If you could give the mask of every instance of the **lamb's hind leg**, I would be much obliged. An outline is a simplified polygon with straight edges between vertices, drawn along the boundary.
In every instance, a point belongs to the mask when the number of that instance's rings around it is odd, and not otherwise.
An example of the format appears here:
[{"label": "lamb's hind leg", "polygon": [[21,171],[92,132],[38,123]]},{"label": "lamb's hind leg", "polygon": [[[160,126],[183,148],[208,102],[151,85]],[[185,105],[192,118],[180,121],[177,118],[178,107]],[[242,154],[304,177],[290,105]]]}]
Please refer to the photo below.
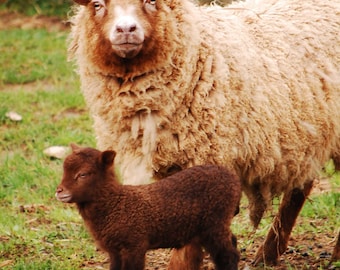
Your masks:
[{"label": "lamb's hind leg", "polygon": [[295,223],[297,217],[306,199],[310,193],[313,186],[313,181],[308,181],[304,186],[303,190],[297,189],[293,190],[287,194],[285,194],[280,205],[279,211],[277,215],[274,219],[272,226],[263,245],[259,249],[255,257],[254,264],[264,263],[267,265],[276,265],[280,256],[284,253],[287,247],[290,234]]},{"label": "lamb's hind leg", "polygon": [[208,245],[205,246],[207,250],[211,256],[213,261],[215,264],[215,270],[237,270],[240,257],[239,253],[237,249],[237,241],[235,236],[230,232],[223,233],[223,235],[218,236],[214,236],[214,238],[209,241]]}]

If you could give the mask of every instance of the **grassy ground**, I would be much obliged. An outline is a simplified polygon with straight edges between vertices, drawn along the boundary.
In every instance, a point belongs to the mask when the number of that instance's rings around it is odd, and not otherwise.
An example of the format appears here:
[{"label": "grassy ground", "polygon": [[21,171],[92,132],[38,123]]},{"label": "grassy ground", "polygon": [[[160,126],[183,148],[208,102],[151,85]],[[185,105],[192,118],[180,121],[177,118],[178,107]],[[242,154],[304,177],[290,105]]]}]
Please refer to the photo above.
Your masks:
[{"label": "grassy ground", "polygon": [[[0,213],[0,268],[9,269],[78,269],[84,261],[90,260],[96,251],[86,234],[77,213],[71,208],[58,203],[54,197],[55,188],[61,176],[61,161],[44,156],[43,149],[53,145],[67,145],[71,142],[93,146],[95,145],[89,117],[82,97],[79,91],[79,83],[72,66],[66,60],[66,32],[49,32],[45,30],[15,30],[0,31],[0,137]],[[10,121],[5,114],[10,111],[15,111],[24,118],[21,122]]]},{"label": "grassy ground", "polygon": [[[51,32],[42,29],[30,30],[11,29],[0,31],[0,188],[0,269],[101,269],[106,261],[105,255],[97,252],[92,241],[89,237],[77,212],[72,206],[64,205],[54,198],[55,189],[62,175],[62,161],[45,156],[42,150],[53,145],[68,145],[71,141],[82,145],[95,146],[92,124],[79,89],[79,82],[71,64],[66,62],[66,32]],[[305,206],[294,230],[288,251],[282,258],[283,269],[323,269],[335,242],[335,237],[340,227],[340,178],[329,163],[327,176],[333,174],[327,193],[313,195]],[[244,199],[241,213],[235,218],[233,229],[239,240],[239,246],[242,252],[242,267],[249,265],[255,250],[270,227],[271,211],[263,221],[258,231],[254,234],[247,218],[246,203]],[[5,114],[11,110],[20,114],[24,119],[19,122],[12,122]]]}]

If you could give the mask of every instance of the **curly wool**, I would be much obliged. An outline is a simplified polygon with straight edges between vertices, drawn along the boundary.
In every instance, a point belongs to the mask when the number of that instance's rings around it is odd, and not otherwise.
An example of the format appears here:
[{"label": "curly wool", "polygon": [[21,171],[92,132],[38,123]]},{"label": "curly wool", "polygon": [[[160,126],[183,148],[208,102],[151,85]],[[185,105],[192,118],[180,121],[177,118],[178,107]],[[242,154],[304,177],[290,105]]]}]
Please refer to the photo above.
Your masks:
[{"label": "curly wool", "polygon": [[[130,60],[116,60],[102,30],[106,28],[95,23],[86,7],[80,7],[74,17],[69,51],[70,57],[76,59],[81,79],[82,90],[94,121],[94,125],[99,149],[117,149],[116,165],[120,168],[125,184],[138,184],[150,182],[156,173],[175,164],[183,168],[206,163],[220,164],[236,170],[242,181],[242,186],[250,201],[252,222],[257,225],[272,197],[296,188],[301,188],[305,182],[314,178],[322,166],[329,158],[340,156],[340,15],[340,2],[328,0],[323,1],[315,0],[298,1],[292,0],[248,1],[233,4],[225,8],[215,6],[198,7],[186,0],[157,0],[157,10],[152,29],[152,38],[143,52]],[[136,0],[127,0],[133,4]]]}]

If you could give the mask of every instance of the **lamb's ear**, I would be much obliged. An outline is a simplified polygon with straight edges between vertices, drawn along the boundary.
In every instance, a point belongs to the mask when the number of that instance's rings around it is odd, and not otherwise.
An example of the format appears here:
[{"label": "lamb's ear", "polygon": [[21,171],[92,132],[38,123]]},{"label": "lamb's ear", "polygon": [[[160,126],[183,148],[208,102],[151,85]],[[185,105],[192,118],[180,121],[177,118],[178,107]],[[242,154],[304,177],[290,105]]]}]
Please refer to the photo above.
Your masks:
[{"label": "lamb's ear", "polygon": [[81,5],[86,5],[91,1],[89,0],[75,0],[73,1]]},{"label": "lamb's ear", "polygon": [[81,147],[74,143],[70,143],[70,146],[73,152],[75,152],[79,151]]},{"label": "lamb's ear", "polygon": [[101,157],[101,161],[105,168],[108,168],[112,166],[113,164],[114,159],[116,155],[116,153],[117,152],[108,150],[103,152],[102,151]]}]

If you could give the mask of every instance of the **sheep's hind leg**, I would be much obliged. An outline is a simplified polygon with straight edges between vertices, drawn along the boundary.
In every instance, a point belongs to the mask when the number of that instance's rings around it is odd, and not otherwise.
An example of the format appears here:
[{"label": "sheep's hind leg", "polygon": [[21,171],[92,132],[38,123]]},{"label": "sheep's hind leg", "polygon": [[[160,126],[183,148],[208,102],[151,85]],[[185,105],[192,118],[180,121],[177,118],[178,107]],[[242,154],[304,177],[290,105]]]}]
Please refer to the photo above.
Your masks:
[{"label": "sheep's hind leg", "polygon": [[171,257],[170,262],[168,268],[168,270],[196,270],[200,269],[200,266],[203,260],[203,253],[201,245],[198,242],[194,241],[187,245],[186,245],[180,249],[173,249],[171,253]]},{"label": "sheep's hind leg", "polygon": [[[339,232],[336,244],[333,251],[330,263],[335,262],[340,260],[340,230]],[[340,171],[340,156],[334,156],[333,159],[336,171]]]},{"label": "sheep's hind leg", "polygon": [[303,190],[297,189],[293,190],[287,194],[285,194],[280,205],[279,211],[277,215],[274,219],[272,226],[268,234],[264,243],[258,250],[254,260],[253,264],[256,265],[263,263],[267,265],[276,265],[280,256],[284,253],[287,247],[290,234],[295,223],[297,217],[306,199],[310,193],[313,186],[313,181],[308,181],[310,182],[305,183]]},{"label": "sheep's hind leg", "polygon": [[330,265],[333,262],[340,261],[340,231],[337,238],[337,241],[333,251],[332,256],[330,261]]}]

